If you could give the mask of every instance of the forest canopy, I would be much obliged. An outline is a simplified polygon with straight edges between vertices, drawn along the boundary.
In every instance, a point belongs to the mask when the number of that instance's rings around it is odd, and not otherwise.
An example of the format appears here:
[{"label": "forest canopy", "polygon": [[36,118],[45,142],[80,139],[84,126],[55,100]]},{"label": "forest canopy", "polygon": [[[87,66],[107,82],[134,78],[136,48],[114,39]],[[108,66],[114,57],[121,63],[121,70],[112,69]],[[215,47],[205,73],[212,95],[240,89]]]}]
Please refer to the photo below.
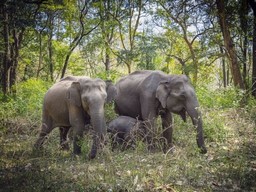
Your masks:
[{"label": "forest canopy", "polygon": [[241,89],[247,89],[255,96],[255,49],[255,0],[231,1],[218,0],[214,1],[201,0],[193,1],[169,1],[161,0],[155,1],[145,0],[110,0],[104,1],[68,0],[6,0],[1,2],[1,17],[0,35],[1,89],[3,94],[11,93],[14,84],[33,78],[54,82],[68,74],[96,76],[103,78],[115,80],[122,75],[141,69],[161,70],[171,74],[187,74],[195,86],[203,82],[209,84],[215,88],[224,87],[231,85]]},{"label": "forest canopy", "polygon": [[[256,47],[256,0],[250,0],[76,0],[0,0],[0,7],[0,158],[0,191],[148,191],[256,191]],[[66,141],[62,140],[61,130],[66,129],[66,135],[72,132],[73,125],[52,130],[41,149],[34,148],[40,134],[39,130],[46,126],[43,119],[46,107],[43,106],[49,88],[65,76],[87,76],[104,80],[104,86],[112,82],[114,92],[120,79],[136,70],[161,70],[170,77],[174,74],[186,74],[196,91],[191,94],[196,101],[196,107],[191,107],[197,116],[192,117],[184,110],[186,106],[182,105],[178,114],[167,113],[159,102],[151,106],[140,97],[149,108],[158,107],[155,129],[152,131],[155,150],[150,152],[147,143],[136,138],[132,149],[123,150],[121,146],[115,150],[111,149],[111,138],[108,132],[105,146],[100,148],[95,159],[89,161],[88,154],[93,145],[93,131],[89,128],[94,125],[87,118],[86,125],[79,126],[82,135],[78,145],[81,150],[81,155],[74,155],[71,149],[61,150],[61,144],[71,144],[78,137],[70,136]],[[107,126],[117,118],[114,102],[107,103],[103,100],[102,105],[104,109],[103,122]],[[196,145],[200,134],[205,143],[208,152],[202,155]],[[165,136],[168,131],[173,138],[173,146],[164,152]],[[170,100],[177,104],[186,100],[186,96],[183,91],[178,99]],[[149,92],[145,96],[158,100],[152,96],[152,89],[142,89]],[[125,98],[127,111],[128,106],[132,109],[131,100]],[[52,115],[65,110],[49,105],[56,110]],[[64,93],[60,95],[70,99],[70,93]],[[164,85],[167,81],[161,80],[158,85]],[[58,94],[57,100],[64,101]],[[186,76],[181,76],[183,80],[187,80]],[[67,106],[62,103],[57,106]],[[82,115],[78,112],[75,117]]]}]

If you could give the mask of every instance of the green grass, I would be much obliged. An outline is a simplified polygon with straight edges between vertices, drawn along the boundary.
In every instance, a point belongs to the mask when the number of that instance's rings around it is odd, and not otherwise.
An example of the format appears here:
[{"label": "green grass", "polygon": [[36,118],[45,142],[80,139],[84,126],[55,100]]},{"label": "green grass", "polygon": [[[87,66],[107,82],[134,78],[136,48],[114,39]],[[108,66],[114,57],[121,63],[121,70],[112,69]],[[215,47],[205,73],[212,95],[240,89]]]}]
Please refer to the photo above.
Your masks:
[{"label": "green grass", "polygon": [[78,157],[72,157],[71,151],[66,152],[59,150],[59,141],[58,128],[53,131],[41,151],[33,151],[32,147],[37,137],[38,129],[32,122],[23,119],[23,123],[19,123],[20,119],[5,127],[5,131],[1,131],[0,141],[1,145],[0,158],[0,181],[1,191],[242,191],[256,190],[256,147],[255,126],[244,111],[230,109],[228,110],[208,111],[204,117],[206,137],[206,142],[209,152],[205,155],[198,153],[195,140],[195,132],[190,121],[186,124],[181,121],[179,117],[175,116],[175,130],[174,135],[175,151],[164,155],[159,149],[153,152],[148,152],[144,143],[140,142],[138,146],[135,150],[120,151],[120,150],[111,151],[109,145],[102,149],[94,160],[89,161],[87,157],[91,143],[91,139],[89,135],[84,136],[82,147],[82,155]]},{"label": "green grass", "polygon": [[[47,140],[42,150],[38,151],[33,151],[33,145],[37,138],[41,120],[41,106],[43,95],[49,84],[40,81],[32,80],[22,84],[17,87],[18,96],[7,98],[7,101],[1,103],[0,117],[0,191],[68,191],[117,191],[121,192],[140,191],[221,191],[256,191],[256,155],[255,100],[250,100],[244,108],[237,106],[242,96],[234,102],[235,91],[229,90],[224,93],[208,93],[206,89],[199,90],[199,100],[202,106],[203,121],[206,145],[208,149],[208,153],[204,155],[200,154],[196,144],[196,134],[189,117],[187,123],[182,122],[180,116],[174,116],[174,140],[175,150],[165,154],[159,149],[148,153],[146,144],[139,140],[135,150],[130,149],[125,151],[118,150],[112,151],[109,144],[97,154],[96,158],[90,161],[87,157],[91,146],[91,135],[85,135],[82,142],[82,155],[74,158],[71,151],[61,151],[59,144],[59,134],[58,129],[54,129]],[[105,111],[107,122],[116,117],[112,104],[107,106]],[[34,95],[33,88],[38,90]],[[156,139],[160,139],[159,133]]]}]

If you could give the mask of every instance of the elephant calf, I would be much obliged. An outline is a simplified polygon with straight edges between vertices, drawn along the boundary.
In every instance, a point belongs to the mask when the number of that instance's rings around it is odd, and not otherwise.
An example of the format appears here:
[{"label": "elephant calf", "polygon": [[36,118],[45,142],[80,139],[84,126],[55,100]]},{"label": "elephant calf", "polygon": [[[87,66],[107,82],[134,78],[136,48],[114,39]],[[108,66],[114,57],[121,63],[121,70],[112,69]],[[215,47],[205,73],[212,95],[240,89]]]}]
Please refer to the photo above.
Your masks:
[{"label": "elephant calf", "polygon": [[107,132],[110,132],[112,141],[112,150],[118,145],[122,145],[122,150],[126,149],[124,148],[134,147],[136,139],[137,137],[141,138],[143,137],[145,132],[143,123],[140,121],[134,118],[127,116],[120,116],[110,122],[107,129]]}]

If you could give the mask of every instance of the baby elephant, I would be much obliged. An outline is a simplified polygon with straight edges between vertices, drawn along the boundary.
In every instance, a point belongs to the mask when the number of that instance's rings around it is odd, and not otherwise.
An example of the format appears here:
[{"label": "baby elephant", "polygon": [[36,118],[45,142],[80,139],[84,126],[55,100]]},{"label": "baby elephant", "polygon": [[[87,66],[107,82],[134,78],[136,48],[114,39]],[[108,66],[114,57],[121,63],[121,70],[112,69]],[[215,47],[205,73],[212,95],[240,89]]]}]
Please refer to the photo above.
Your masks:
[{"label": "baby elephant", "polygon": [[112,147],[112,151],[117,145],[121,145],[123,150],[130,147],[134,148],[136,143],[135,142],[137,138],[143,138],[145,133],[143,122],[131,117],[127,116],[120,116],[110,122],[108,126],[107,131],[110,132],[111,136],[112,144],[111,142]]}]

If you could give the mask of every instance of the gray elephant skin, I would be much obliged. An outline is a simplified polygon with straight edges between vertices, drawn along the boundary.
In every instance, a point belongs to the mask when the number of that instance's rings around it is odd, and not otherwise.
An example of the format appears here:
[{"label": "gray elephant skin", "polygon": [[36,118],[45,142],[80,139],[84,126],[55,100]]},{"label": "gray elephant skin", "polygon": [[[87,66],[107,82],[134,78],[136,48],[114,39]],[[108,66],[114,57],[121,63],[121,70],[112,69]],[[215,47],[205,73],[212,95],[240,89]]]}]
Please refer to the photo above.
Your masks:
[{"label": "gray elephant skin", "polygon": [[71,126],[73,129],[73,154],[81,154],[81,147],[79,144],[80,139],[82,138],[85,125],[91,123],[94,131],[93,138],[93,144],[89,156],[90,159],[95,158],[98,148],[106,134],[106,125],[104,113],[104,105],[106,100],[110,100],[112,99],[107,99],[106,84],[102,79],[94,79],[87,77],[68,76],[68,77],[62,79],[50,88],[45,95],[43,104],[42,121],[41,130],[38,138],[34,146],[37,148],[41,147],[45,140],[47,135],[56,127],[61,127],[61,143],[65,140],[68,131]]},{"label": "gray elephant skin", "polygon": [[119,116],[113,120],[108,124],[107,128],[107,132],[109,132],[112,141],[111,146],[112,144],[112,151],[117,145],[121,145],[123,150],[130,147],[134,147],[135,144],[136,146],[136,139],[139,138],[143,138],[145,131],[143,122],[131,117],[125,116]]},{"label": "gray elephant skin", "polygon": [[143,71],[136,71],[122,78],[116,83],[117,95],[115,98],[115,111],[120,115],[133,117],[145,121],[147,127],[154,130],[156,122],[156,118],[160,115],[162,121],[163,137],[167,140],[163,150],[166,151],[173,146],[172,139],[173,135],[172,120],[172,113],[179,114],[185,122],[186,120],[186,112],[191,117],[193,125],[194,125],[197,131],[196,141],[201,153],[207,153],[207,150],[205,146],[203,133],[202,120],[201,114],[199,110],[199,104],[194,89],[190,83],[187,76],[183,75],[168,75],[161,71],[141,70]]}]

